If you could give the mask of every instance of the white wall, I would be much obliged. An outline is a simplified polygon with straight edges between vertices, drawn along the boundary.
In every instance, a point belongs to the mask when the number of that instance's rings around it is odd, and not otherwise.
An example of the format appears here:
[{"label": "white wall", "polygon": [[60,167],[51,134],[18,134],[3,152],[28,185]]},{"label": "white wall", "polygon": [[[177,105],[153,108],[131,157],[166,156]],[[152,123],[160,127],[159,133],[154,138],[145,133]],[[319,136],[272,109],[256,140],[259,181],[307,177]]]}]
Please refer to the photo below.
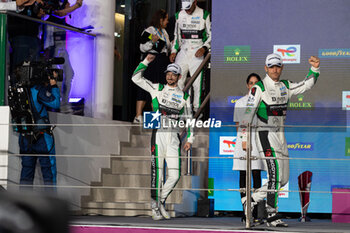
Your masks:
[{"label": "white wall", "polygon": [[9,107],[7,106],[0,106],[0,185],[6,185],[7,174],[8,170],[7,166],[8,164],[8,158],[6,155],[8,150],[9,142]]},{"label": "white wall", "polygon": [[[92,116],[96,118],[107,119],[112,119],[113,115],[113,89],[114,55],[114,26],[115,22],[114,18],[115,12],[115,0],[84,0],[82,7],[77,10],[77,12],[72,14],[72,18],[67,19],[68,23],[77,27],[84,27],[90,25],[94,27],[92,33],[97,34],[96,41],[95,56],[96,56],[94,88],[92,91],[94,91],[92,99]],[[71,0],[71,4],[75,3],[75,0]],[[75,52],[79,54],[79,50]],[[69,55],[74,57],[74,54]]]},{"label": "white wall", "polygon": [[[109,126],[58,126],[54,129],[55,143],[56,141],[57,167],[58,175],[57,180],[58,192],[59,196],[68,200],[72,205],[73,209],[79,210],[80,206],[80,199],[82,195],[88,195],[90,191],[88,187],[91,181],[100,181],[101,168],[110,168],[110,158],[103,156],[113,154],[120,154],[119,141],[129,141],[130,127],[124,126],[113,127]],[[57,113],[50,113],[50,117],[51,123],[68,124],[125,124],[125,122],[109,121],[77,116],[68,115]],[[21,166],[19,157],[11,157],[9,160],[9,182],[18,184]],[[10,132],[11,141],[9,150],[13,153],[18,153],[18,136]],[[40,171],[40,166],[37,164],[37,171],[35,177],[35,184],[43,184]],[[91,156],[85,158],[65,157],[68,155],[96,155],[96,157]],[[78,186],[83,186],[80,188],[75,188]]]}]

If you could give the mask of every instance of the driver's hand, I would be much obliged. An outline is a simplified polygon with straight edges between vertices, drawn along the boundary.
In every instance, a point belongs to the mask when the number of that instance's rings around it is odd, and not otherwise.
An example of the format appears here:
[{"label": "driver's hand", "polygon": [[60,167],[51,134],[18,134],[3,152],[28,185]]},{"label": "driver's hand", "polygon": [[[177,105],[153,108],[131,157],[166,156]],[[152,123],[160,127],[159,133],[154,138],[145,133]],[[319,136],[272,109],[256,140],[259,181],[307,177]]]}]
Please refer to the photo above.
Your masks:
[{"label": "driver's hand", "polygon": [[156,56],[152,54],[148,54],[146,57],[146,59],[150,62],[152,62],[155,58]]},{"label": "driver's hand", "polygon": [[187,151],[191,148],[191,143],[187,142],[186,142],[184,146],[184,150]]},{"label": "driver's hand", "polygon": [[51,86],[57,85],[57,81],[54,79],[50,79],[49,81]]},{"label": "driver's hand", "polygon": [[77,0],[76,3],[79,7],[81,7],[83,3],[83,0]]},{"label": "driver's hand", "polygon": [[51,86],[58,84],[57,83],[57,81],[56,81],[58,77],[58,72],[54,71],[53,72],[53,78],[49,77],[49,81]]},{"label": "driver's hand", "polygon": [[245,152],[247,149],[247,143],[248,142],[244,141],[242,143],[242,148]]},{"label": "driver's hand", "polygon": [[177,53],[171,53],[171,56],[170,54],[169,59],[171,63],[175,62],[176,54]]}]

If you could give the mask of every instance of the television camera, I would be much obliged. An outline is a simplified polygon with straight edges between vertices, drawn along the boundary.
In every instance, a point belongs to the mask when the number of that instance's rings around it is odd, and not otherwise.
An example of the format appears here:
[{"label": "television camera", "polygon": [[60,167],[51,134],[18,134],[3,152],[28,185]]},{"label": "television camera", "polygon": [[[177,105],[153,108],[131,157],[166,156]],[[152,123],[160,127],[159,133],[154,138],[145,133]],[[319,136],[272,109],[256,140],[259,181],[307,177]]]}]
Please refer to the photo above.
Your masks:
[{"label": "television camera", "polygon": [[66,0],[43,0],[43,3],[41,3],[35,2],[34,4],[30,6],[30,9],[33,15],[38,15],[41,9],[43,10],[45,14],[50,15],[55,11],[60,9],[60,1],[63,5],[67,4],[68,1]]},{"label": "television camera", "polygon": [[[10,109],[12,118],[12,122],[18,125],[14,125],[14,131],[24,134],[31,135],[35,136],[36,132],[41,128],[32,126],[35,122],[30,99],[30,88],[36,85],[46,85],[49,81],[49,79],[55,79],[57,81],[63,81],[63,70],[57,69],[52,68],[52,65],[65,63],[64,58],[60,57],[54,57],[56,58],[49,59],[45,61],[26,61],[21,65],[16,68],[13,74],[9,76],[8,98],[8,102]],[[57,72],[58,76],[54,78],[54,72]]]},{"label": "television camera", "polygon": [[[64,64],[65,60],[63,57],[55,57],[44,61],[26,61],[21,65],[16,68],[14,73],[11,77],[10,83],[11,82],[19,83],[25,86],[31,86],[37,84],[43,84],[48,82],[48,78],[55,79],[59,82],[63,80],[63,69],[58,69],[52,68],[52,65]],[[58,73],[58,77],[54,78],[54,72]]]}]

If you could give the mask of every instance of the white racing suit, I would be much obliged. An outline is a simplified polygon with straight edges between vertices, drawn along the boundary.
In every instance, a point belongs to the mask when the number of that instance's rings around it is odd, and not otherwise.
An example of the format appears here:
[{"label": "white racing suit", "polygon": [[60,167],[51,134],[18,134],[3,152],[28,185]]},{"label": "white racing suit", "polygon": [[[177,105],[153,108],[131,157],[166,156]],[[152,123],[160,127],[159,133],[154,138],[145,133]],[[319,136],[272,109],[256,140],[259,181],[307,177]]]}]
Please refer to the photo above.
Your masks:
[{"label": "white racing suit", "polygon": [[[163,126],[159,129],[154,129],[152,133],[151,146],[152,157],[151,158],[151,192],[152,204],[161,202],[164,203],[177,183],[180,178],[181,172],[181,161],[180,157],[181,153],[181,142],[179,136],[178,129],[170,128],[164,128]],[[143,62],[141,62],[134,72],[132,79],[134,83],[150,93],[152,98],[153,110],[161,112],[161,124],[165,123],[169,126],[171,122],[178,122],[179,119],[185,117],[190,121],[192,118],[189,95],[185,93],[178,87],[173,88],[167,85],[163,85],[158,83],[153,83],[143,77],[143,73],[146,69],[149,63],[146,58]],[[163,175],[164,161],[165,159],[168,169],[168,177],[161,190],[161,188],[163,181]],[[193,143],[194,137],[190,128],[187,135],[187,142]]]},{"label": "white racing suit", "polygon": [[[185,10],[176,13],[176,20],[174,36],[174,44],[172,49],[172,53],[178,53],[175,62],[182,68],[182,77],[179,81],[178,84],[181,90],[184,88],[186,78],[189,71],[191,77],[203,61],[204,57],[196,57],[195,54],[200,48],[205,47],[206,50],[210,49],[211,39],[211,24],[209,14],[208,12],[196,6],[195,10],[191,15],[187,14]],[[201,104],[201,91],[203,83],[203,70],[193,84],[193,89],[194,93],[193,100],[193,106],[195,111],[197,111]]]},{"label": "white racing suit", "polygon": [[[278,205],[278,192],[267,192],[267,190],[278,190],[289,182],[289,160],[281,160],[277,158],[288,158],[288,152],[287,145],[284,133],[284,124],[286,116],[288,102],[292,95],[300,94],[312,88],[316,82],[319,75],[319,69],[312,67],[304,80],[298,83],[294,83],[288,80],[281,80],[277,82],[273,81],[268,75],[261,81],[254,85],[250,91],[245,113],[244,124],[251,123],[255,113],[258,118],[256,135],[256,141],[259,152],[262,158],[275,158],[264,160],[266,164],[267,170],[268,182],[255,192],[252,195],[253,202],[257,202],[262,201],[266,196],[267,200],[267,213],[278,213],[277,203]],[[243,141],[247,141],[247,129],[243,128]]]}]

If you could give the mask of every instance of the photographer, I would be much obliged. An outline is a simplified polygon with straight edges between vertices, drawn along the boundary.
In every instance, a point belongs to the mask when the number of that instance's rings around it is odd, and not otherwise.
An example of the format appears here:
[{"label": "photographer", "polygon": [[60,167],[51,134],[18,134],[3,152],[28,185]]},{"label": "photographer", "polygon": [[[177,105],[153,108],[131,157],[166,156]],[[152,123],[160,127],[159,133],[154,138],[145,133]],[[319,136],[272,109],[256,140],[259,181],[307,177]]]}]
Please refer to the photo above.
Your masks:
[{"label": "photographer", "polygon": [[[29,101],[36,126],[34,127],[33,134],[20,134],[19,139],[20,154],[40,154],[41,156],[21,156],[22,162],[22,166],[20,182],[21,184],[32,185],[34,178],[36,163],[37,159],[39,160],[45,185],[56,185],[56,160],[54,156],[55,154],[55,144],[51,126],[47,126],[50,124],[48,115],[47,108],[59,109],[60,103],[60,92],[57,83],[58,73],[54,70],[46,82],[41,82],[33,83],[29,88]],[[44,123],[46,125],[39,126]],[[48,156],[42,156],[47,154]]]}]

